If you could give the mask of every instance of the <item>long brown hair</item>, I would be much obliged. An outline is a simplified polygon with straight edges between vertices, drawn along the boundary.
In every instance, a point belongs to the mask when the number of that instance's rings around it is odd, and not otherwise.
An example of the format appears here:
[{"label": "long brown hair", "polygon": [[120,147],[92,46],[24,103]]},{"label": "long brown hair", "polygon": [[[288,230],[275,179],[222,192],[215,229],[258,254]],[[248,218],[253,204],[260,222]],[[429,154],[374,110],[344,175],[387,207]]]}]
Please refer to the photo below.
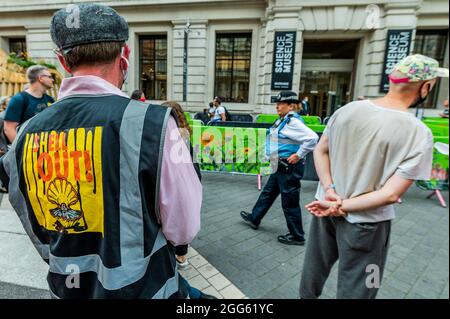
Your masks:
[{"label": "long brown hair", "polygon": [[177,102],[173,101],[167,101],[162,104],[162,106],[170,107],[174,109],[176,112],[178,118],[179,126],[180,129],[185,129],[190,133],[188,134],[192,135],[192,130],[184,114],[184,112],[182,108]]}]

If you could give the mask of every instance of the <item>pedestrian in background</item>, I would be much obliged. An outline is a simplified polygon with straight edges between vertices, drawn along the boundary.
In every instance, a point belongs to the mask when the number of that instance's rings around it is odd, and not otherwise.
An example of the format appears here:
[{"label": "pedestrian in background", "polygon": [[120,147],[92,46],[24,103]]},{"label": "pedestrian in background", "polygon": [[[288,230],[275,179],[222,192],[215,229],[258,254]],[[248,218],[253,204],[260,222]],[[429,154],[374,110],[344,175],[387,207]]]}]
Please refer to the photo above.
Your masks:
[{"label": "pedestrian in background", "polygon": [[[192,134],[192,130],[184,114],[182,107],[176,102],[172,101],[169,101],[162,104],[162,106],[169,107],[174,111],[177,117],[178,121],[178,125],[180,132],[180,134],[184,141],[186,145],[191,151],[191,157],[192,155],[192,148],[190,138]],[[175,247],[176,260],[179,266],[183,268],[188,265],[187,257],[188,249],[188,245],[179,245]],[[200,181],[201,181],[201,177],[199,165],[196,163],[194,163],[195,168]]]},{"label": "pedestrian in background", "polygon": [[444,100],[443,104],[443,108],[444,108],[442,113],[439,114],[440,117],[445,118],[449,118],[449,102],[447,98],[446,100]]},{"label": "pedestrian in background", "polygon": [[54,102],[54,99],[45,93],[53,87],[54,81],[53,77],[47,67],[40,65],[34,65],[27,69],[26,74],[29,84],[28,88],[12,97],[8,105],[4,115],[4,132],[10,143],[12,143],[16,137],[18,126],[45,109]]},{"label": "pedestrian in background", "polygon": [[302,100],[301,102],[300,115],[309,116],[310,114],[310,105],[308,96],[305,96]]},{"label": "pedestrian in background", "polygon": [[144,93],[140,90],[137,90],[133,91],[130,97],[131,99],[136,100],[143,102],[147,101],[146,100]]}]

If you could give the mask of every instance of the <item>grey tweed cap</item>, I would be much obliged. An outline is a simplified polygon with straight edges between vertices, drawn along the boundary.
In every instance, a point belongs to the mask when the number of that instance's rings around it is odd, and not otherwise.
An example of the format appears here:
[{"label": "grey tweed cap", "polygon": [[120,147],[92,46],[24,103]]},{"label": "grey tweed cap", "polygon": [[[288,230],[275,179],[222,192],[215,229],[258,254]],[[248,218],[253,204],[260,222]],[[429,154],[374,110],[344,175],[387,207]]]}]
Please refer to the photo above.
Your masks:
[{"label": "grey tweed cap", "polygon": [[58,48],[64,50],[69,50],[74,47],[79,45],[92,43],[105,42],[118,42],[127,41],[129,36],[128,25],[124,18],[119,15],[114,9],[103,5],[88,3],[81,3],[59,10],[53,15],[50,28],[51,38]]}]

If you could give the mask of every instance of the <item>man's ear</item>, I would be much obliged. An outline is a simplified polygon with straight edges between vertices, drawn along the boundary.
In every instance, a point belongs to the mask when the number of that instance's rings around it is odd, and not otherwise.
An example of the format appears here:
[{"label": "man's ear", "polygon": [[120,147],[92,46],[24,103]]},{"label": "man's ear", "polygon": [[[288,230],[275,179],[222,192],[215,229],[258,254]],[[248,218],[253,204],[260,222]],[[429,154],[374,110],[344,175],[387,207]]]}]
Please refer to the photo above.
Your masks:
[{"label": "man's ear", "polygon": [[129,63],[130,49],[127,44],[122,47],[119,63],[122,70],[128,70],[129,68]]},{"label": "man's ear", "polygon": [[420,93],[421,97],[427,96],[432,90],[434,86],[435,82],[436,84],[436,79],[435,79],[424,82],[425,83],[421,86],[421,90]]},{"label": "man's ear", "polygon": [[57,57],[59,61],[62,66],[68,73],[72,74],[72,71],[71,70],[66,63],[64,57],[59,53],[57,53]]},{"label": "man's ear", "polygon": [[126,58],[128,61],[129,59],[130,53],[131,51],[128,45],[126,44],[125,44],[122,50],[122,56]]},{"label": "man's ear", "polygon": [[434,79],[430,81],[431,86],[430,87],[430,91],[433,89],[437,82],[437,78]]}]

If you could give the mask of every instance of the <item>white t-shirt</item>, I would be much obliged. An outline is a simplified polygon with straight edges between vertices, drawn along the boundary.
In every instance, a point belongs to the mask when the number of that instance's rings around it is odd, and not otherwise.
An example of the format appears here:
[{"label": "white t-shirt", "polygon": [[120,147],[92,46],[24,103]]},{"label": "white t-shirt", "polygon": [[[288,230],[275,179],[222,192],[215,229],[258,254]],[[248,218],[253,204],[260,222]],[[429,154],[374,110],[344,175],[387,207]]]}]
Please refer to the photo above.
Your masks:
[{"label": "white t-shirt", "polygon": [[218,106],[215,111],[215,112],[213,120],[220,120],[222,119],[221,114],[224,114],[225,112],[225,108],[222,106]]},{"label": "white t-shirt", "polygon": [[[328,137],[331,174],[338,195],[345,199],[356,197],[362,194],[379,190],[391,176],[395,174],[405,179],[418,180],[429,180],[431,172],[433,149],[433,137],[430,129],[410,113],[389,109],[376,105],[370,100],[352,102],[341,108],[331,117],[323,134]],[[396,215],[392,204],[368,211],[349,213],[346,219],[351,223],[377,222],[394,219]],[[325,193],[319,182],[316,199],[323,200]]]}]

